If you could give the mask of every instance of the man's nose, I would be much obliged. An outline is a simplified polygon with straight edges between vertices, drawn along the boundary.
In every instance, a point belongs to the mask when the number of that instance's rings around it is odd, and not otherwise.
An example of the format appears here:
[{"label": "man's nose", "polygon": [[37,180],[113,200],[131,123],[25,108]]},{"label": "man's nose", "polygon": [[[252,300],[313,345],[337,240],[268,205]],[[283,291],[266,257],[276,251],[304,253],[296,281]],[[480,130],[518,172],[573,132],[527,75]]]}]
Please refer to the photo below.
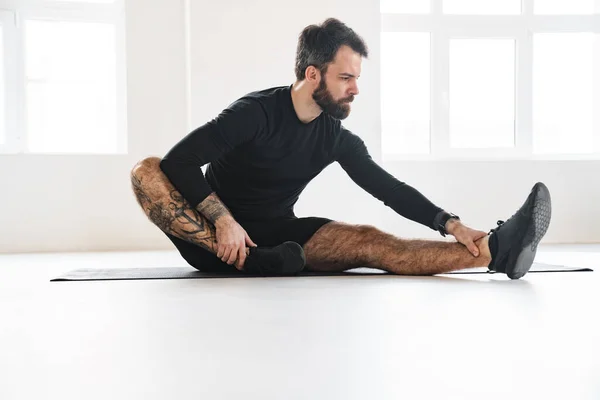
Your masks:
[{"label": "man's nose", "polygon": [[359,93],[358,85],[355,82],[354,84],[350,89],[350,94],[355,96],[356,95],[360,94]]}]

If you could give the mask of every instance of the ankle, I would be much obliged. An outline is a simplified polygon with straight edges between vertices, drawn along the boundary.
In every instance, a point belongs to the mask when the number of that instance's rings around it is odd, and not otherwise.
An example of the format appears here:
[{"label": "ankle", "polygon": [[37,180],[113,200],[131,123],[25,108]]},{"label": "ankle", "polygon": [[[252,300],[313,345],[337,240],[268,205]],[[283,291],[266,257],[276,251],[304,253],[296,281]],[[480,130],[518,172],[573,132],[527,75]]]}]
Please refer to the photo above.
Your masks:
[{"label": "ankle", "polygon": [[489,239],[490,237],[491,236],[487,235],[475,242],[478,247],[480,252],[480,257],[483,257],[490,262],[491,262],[492,257],[491,256],[491,251],[489,245]]}]

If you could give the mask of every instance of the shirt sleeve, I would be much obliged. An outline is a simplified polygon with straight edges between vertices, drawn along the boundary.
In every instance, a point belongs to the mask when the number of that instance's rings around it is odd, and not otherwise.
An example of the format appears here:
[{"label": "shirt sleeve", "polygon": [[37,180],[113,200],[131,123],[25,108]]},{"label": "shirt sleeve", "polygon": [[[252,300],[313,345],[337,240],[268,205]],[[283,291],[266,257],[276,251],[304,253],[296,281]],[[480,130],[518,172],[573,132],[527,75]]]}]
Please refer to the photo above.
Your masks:
[{"label": "shirt sleeve", "polygon": [[259,102],[253,99],[241,98],[222,111],[216,118],[197,128],[188,134],[170,149],[160,162],[160,168],[174,186],[189,203],[194,208],[206,198],[212,191],[201,169],[202,166],[218,159],[235,148],[254,139],[267,125],[266,113]]},{"label": "shirt sleeve", "polygon": [[372,159],[362,139],[342,127],[341,138],[338,151],[337,161],[355,183],[396,212],[404,217],[435,230],[434,219],[443,209],[434,204],[418,191],[409,185],[400,181],[387,172]]}]

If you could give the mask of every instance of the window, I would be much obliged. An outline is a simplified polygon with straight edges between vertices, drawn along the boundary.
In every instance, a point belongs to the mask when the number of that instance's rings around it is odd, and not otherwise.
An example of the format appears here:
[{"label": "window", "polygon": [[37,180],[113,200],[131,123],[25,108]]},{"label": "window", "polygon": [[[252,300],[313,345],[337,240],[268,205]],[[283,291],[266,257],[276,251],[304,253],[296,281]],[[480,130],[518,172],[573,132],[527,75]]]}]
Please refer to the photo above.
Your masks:
[{"label": "window", "polygon": [[[0,146],[6,142],[6,114],[5,110],[6,108],[5,91],[6,91],[5,87],[4,76],[5,76],[4,67],[3,63],[0,63]],[[1,25],[0,28],[0,60],[5,60],[4,51],[4,35],[3,30]]]},{"label": "window", "polygon": [[[450,148],[478,148],[511,147],[514,142],[514,82],[515,42],[511,39],[451,39],[449,43],[449,134]],[[485,131],[487,136],[479,134]]]},{"label": "window", "polygon": [[0,153],[67,154],[126,154],[126,132],[123,0],[0,0],[1,15],[0,24],[1,40],[0,55],[0,126]]},{"label": "window", "polygon": [[12,29],[11,25],[13,21],[11,13],[0,9],[0,148],[4,147],[8,141],[8,132],[13,127],[15,119],[13,116],[15,111],[12,101],[12,96],[9,96],[9,91],[14,92],[11,76],[14,76],[14,70],[11,68],[14,64],[7,55],[11,52],[9,39],[11,35]]},{"label": "window", "polygon": [[381,22],[381,76],[383,157],[388,160],[401,159],[600,159],[600,0],[380,0]]},{"label": "window", "polygon": [[[413,153],[425,154],[429,153],[430,90],[430,33],[398,33],[394,32],[382,36],[381,46],[382,50],[381,66],[382,82],[386,82],[381,86],[382,98],[382,114],[387,117],[383,126],[382,143],[384,149],[395,149],[399,152],[406,150]],[[398,136],[396,132],[403,132]]]}]

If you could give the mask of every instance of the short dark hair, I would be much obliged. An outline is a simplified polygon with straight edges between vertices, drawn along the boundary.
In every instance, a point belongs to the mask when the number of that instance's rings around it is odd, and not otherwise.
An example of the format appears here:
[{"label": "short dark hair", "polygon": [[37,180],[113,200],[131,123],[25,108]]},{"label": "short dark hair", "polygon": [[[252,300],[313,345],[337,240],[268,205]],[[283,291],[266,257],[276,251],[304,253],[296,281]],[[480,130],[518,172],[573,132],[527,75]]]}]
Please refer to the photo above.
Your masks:
[{"label": "short dark hair", "polygon": [[327,67],[334,59],[337,52],[341,46],[346,45],[363,57],[368,59],[368,49],[366,44],[363,39],[350,28],[336,18],[329,18],[320,25],[310,25],[303,29],[299,36],[296,56],[295,71],[296,78],[300,81],[304,79],[306,68],[312,65],[316,68],[323,74],[327,71]]}]

